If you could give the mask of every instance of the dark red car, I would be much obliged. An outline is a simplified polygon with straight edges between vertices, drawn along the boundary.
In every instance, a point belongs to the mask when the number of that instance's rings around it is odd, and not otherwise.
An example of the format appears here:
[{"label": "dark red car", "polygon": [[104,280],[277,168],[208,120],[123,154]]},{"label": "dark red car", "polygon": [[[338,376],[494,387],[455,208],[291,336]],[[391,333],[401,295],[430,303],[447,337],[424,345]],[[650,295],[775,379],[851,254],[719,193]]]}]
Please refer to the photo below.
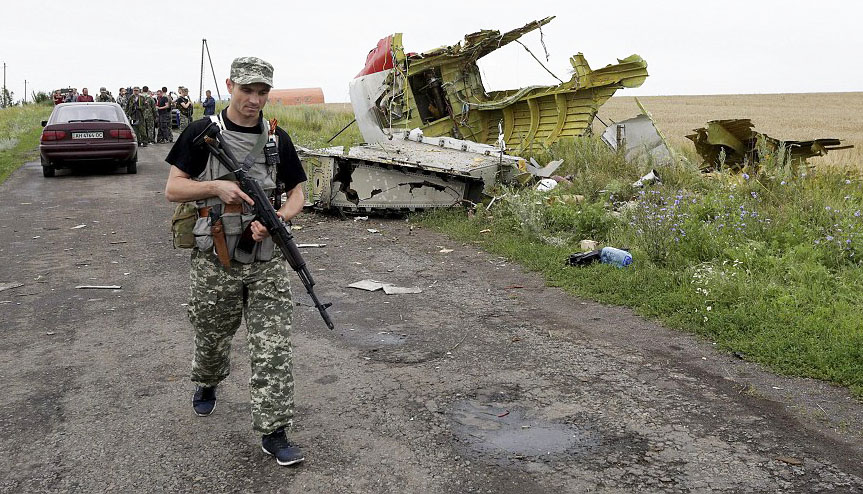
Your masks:
[{"label": "dark red car", "polygon": [[41,136],[40,151],[44,177],[53,177],[56,169],[85,165],[94,161],[111,162],[126,167],[127,173],[133,174],[137,172],[137,141],[136,136],[125,114],[117,103],[97,103],[63,103],[55,106],[49,120],[41,122],[44,128]]}]

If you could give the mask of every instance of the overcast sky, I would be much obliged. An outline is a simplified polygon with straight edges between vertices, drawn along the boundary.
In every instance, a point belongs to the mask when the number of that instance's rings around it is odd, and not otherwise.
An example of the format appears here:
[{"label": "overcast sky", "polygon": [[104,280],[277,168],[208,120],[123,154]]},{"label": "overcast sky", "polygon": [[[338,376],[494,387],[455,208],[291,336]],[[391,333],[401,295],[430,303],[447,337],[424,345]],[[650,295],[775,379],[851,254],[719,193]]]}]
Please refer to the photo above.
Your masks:
[{"label": "overcast sky", "polygon": [[[558,17],[542,29],[550,58],[546,65],[561,79],[569,79],[569,56],[581,51],[595,70],[636,52],[647,61],[650,75],[641,88],[623,90],[617,95],[653,95],[863,91],[862,33],[863,3],[852,1],[727,0],[722,2],[621,0],[587,2],[578,0],[480,1],[476,0],[395,2],[357,1],[252,2],[232,0],[151,2],[5,0],[0,17],[0,62],[6,62],[6,84],[16,100],[22,98],[26,78],[29,92],[69,86],[97,91],[103,85],[115,94],[120,86],[145,85],[153,87],[186,85],[194,98],[198,98],[202,37],[207,39],[221,93],[233,57],[256,55],[274,64],[276,88],[321,87],[328,102],[348,102],[348,83],[364,65],[366,55],[381,37],[402,31],[406,51],[421,52],[460,41],[464,34],[484,29],[509,30],[552,14]],[[488,89],[505,89],[527,85],[557,83],[518,44],[512,44],[479,61]],[[522,39],[535,53],[544,58],[538,30]],[[207,61],[204,88],[216,89]]]}]

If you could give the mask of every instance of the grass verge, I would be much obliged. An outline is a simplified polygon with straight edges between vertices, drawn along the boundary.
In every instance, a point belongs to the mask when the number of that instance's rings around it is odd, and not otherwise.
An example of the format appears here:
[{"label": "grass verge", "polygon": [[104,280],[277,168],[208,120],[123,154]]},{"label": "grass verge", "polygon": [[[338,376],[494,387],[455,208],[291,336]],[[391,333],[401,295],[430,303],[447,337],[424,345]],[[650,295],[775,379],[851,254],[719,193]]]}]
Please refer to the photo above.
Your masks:
[{"label": "grass verge", "polygon": [[41,131],[40,122],[48,118],[52,110],[52,106],[38,105],[27,105],[22,107],[18,106],[0,110],[0,183],[4,183],[8,176],[26,162],[31,160],[38,156],[38,148]]},{"label": "grass verge", "polygon": [[[437,211],[423,215],[420,221],[460,240],[469,241],[542,274],[549,285],[603,302],[633,307],[639,314],[659,319],[668,326],[700,334],[726,352],[734,352],[782,374],[819,378],[847,387],[859,398],[863,398],[863,272],[863,189],[855,167],[816,170],[776,166],[770,163],[744,174],[704,176],[684,163],[657,169],[664,182],[640,190],[630,184],[654,164],[628,163],[592,138],[564,142],[549,151],[550,156],[565,158],[572,180],[545,194],[529,189],[504,189],[490,211],[480,205],[471,217],[460,211]],[[604,245],[630,248],[636,263],[624,270],[601,264],[578,268],[563,266],[569,255],[576,252],[581,239],[593,239]]]}]

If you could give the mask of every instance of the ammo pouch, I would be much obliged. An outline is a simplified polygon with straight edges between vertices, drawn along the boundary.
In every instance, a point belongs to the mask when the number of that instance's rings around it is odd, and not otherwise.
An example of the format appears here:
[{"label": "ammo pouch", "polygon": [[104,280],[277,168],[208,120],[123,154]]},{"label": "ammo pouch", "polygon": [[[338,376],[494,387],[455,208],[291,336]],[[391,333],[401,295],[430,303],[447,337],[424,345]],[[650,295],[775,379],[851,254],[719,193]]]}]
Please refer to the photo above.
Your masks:
[{"label": "ammo pouch", "polygon": [[[274,257],[275,244],[270,236],[259,242],[253,242],[251,251],[245,251],[237,247],[243,234],[250,226],[255,217],[254,213],[237,212],[231,208],[226,208],[217,221],[221,223],[227,249],[227,258],[247,265],[255,261],[269,261]],[[198,216],[193,229],[195,246],[203,252],[213,252],[214,244],[211,218],[208,213],[203,213]]]},{"label": "ammo pouch", "polygon": [[174,248],[192,248],[196,246],[195,237],[193,232],[198,216],[198,211],[195,202],[185,202],[177,205],[171,219],[171,226]]}]

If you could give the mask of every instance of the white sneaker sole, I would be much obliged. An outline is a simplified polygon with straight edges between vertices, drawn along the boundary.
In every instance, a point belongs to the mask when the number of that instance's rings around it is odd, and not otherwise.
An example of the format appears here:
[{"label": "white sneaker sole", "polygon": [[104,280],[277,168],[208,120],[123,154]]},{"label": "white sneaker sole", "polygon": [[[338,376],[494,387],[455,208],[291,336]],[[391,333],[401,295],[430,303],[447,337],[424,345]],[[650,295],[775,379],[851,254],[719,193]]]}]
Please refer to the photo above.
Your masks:
[{"label": "white sneaker sole", "polygon": [[205,417],[211,415],[215,410],[215,403],[213,407],[213,408],[210,412],[206,414],[202,414],[195,412],[197,416],[201,417]]},{"label": "white sneaker sole", "polygon": [[[304,461],[304,457],[301,458],[285,462],[281,461],[276,458],[277,463],[282,466],[288,466],[296,464]],[[261,448],[263,452],[270,456],[274,456],[273,454],[268,451],[262,446]]]}]

